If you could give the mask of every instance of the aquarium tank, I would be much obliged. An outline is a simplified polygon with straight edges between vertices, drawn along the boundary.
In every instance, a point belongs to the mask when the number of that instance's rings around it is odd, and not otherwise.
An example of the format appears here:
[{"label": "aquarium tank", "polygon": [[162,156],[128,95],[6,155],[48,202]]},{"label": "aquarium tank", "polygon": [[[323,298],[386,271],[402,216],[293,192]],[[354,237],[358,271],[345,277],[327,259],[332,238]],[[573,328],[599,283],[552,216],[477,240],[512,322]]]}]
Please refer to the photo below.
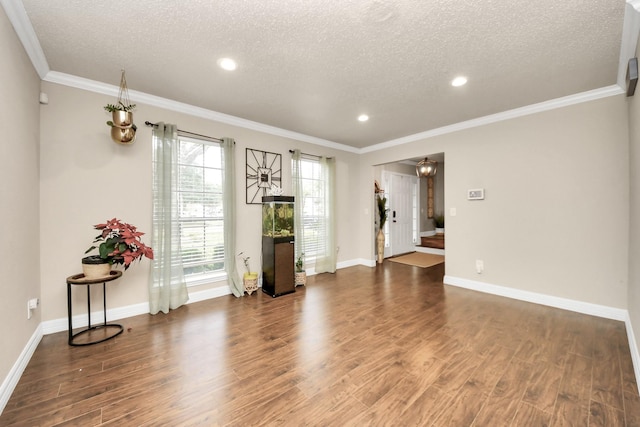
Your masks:
[{"label": "aquarium tank", "polygon": [[294,236],[294,198],[286,196],[264,196],[262,206],[262,232],[263,236],[276,238],[283,237],[290,237]]}]

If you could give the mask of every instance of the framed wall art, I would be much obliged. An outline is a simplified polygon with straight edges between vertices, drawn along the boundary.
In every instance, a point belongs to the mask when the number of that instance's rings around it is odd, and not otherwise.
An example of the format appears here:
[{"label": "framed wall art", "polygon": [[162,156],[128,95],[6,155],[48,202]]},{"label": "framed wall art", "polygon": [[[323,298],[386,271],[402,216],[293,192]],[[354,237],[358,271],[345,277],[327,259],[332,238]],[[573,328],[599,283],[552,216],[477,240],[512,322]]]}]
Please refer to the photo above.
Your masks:
[{"label": "framed wall art", "polygon": [[262,204],[262,196],[268,196],[271,189],[272,183],[281,188],[282,180],[282,165],[281,154],[246,148],[246,204]]}]

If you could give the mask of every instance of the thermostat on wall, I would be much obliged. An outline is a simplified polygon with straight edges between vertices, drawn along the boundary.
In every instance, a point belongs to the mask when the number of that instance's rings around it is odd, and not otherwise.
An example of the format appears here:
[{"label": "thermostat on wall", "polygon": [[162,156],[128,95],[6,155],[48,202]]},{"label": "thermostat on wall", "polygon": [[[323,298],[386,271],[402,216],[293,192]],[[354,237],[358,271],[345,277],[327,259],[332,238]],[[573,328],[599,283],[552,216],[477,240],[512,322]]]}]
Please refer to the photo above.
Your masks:
[{"label": "thermostat on wall", "polygon": [[468,191],[468,200],[484,200],[484,189],[471,189],[469,190]]}]

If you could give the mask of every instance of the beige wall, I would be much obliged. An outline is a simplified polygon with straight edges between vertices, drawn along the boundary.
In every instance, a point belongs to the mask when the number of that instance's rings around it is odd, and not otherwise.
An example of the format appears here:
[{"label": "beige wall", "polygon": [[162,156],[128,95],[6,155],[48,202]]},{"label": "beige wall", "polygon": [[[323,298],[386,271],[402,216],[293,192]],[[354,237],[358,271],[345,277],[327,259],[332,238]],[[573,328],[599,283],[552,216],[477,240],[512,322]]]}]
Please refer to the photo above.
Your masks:
[{"label": "beige wall", "polygon": [[[640,338],[640,173],[640,111],[636,98],[612,97],[428,139],[359,156],[139,104],[135,117],[139,127],[138,140],[133,146],[119,146],[110,140],[103,106],[113,98],[44,82],[43,89],[49,96],[50,104],[38,107],[39,80],[2,10],[0,17],[1,99],[0,124],[8,137],[0,143],[2,159],[8,159],[0,170],[0,221],[3,244],[0,248],[3,270],[0,304],[0,378],[5,378],[40,322],[66,318],[65,277],[80,271],[80,259],[96,233],[91,225],[116,216],[136,225],[143,231],[150,231],[151,130],[142,124],[146,120],[177,123],[181,128],[204,134],[233,137],[237,140],[238,220],[237,246],[254,260],[260,259],[259,207],[244,204],[244,148],[249,147],[282,153],[285,194],[291,194],[289,149],[299,148],[306,152],[337,157],[339,262],[374,260],[374,203],[371,186],[375,177],[373,165],[399,161],[428,153],[445,152],[445,212],[455,206],[457,217],[447,217],[447,275],[613,307],[628,308],[638,342]],[[123,279],[110,285],[109,308],[122,307],[147,301],[146,283],[149,265],[146,260],[127,271]],[[479,203],[465,200],[467,188],[485,187],[487,199]],[[31,320],[26,320],[26,299],[40,297],[42,304]],[[475,259],[484,259],[485,271],[481,276],[474,272]],[[213,286],[191,287],[194,292]]]},{"label": "beige wall", "polygon": [[[338,187],[337,204],[338,223],[337,228],[338,262],[351,261],[357,254],[357,241],[351,238],[350,231],[357,219],[352,214],[355,205],[349,194],[355,180],[357,155],[210,121],[146,105],[139,104],[133,116],[138,127],[137,140],[132,146],[122,146],[111,141],[106,121],[111,118],[101,107],[114,100],[107,96],[45,82],[42,89],[49,95],[50,104],[42,109],[41,168],[41,192],[42,254],[41,273],[44,321],[66,318],[66,291],[63,285],[66,277],[80,271],[80,260],[96,234],[91,226],[115,216],[135,225],[143,232],[151,232],[151,128],[144,126],[144,121],[176,123],[181,129],[218,137],[227,136],[236,139],[237,161],[237,250],[249,254],[253,269],[258,269],[261,249],[260,205],[245,205],[245,147],[260,149],[282,154],[284,195],[291,194],[291,173],[289,149],[299,148],[304,152],[335,157]],[[129,269],[120,280],[109,285],[109,309],[147,302],[147,278],[150,265],[147,259]],[[227,284],[218,283],[190,288],[190,293]],[[78,313],[82,313],[84,295],[77,294]],[[61,255],[56,257],[46,256],[55,250]]]},{"label": "beige wall", "polygon": [[630,220],[629,243],[629,270],[628,303],[629,314],[636,343],[640,343],[640,87],[632,98],[628,98],[629,110],[630,168]]},{"label": "beige wall", "polygon": [[[3,133],[0,143],[0,156],[2,163],[0,170],[0,262],[2,266],[2,277],[0,284],[0,384],[5,379],[40,323],[40,309],[34,310],[32,320],[27,320],[27,299],[39,297],[39,238],[38,179],[39,95],[40,81],[2,8],[0,8],[0,104],[0,127]],[[55,252],[47,254],[55,257]]]},{"label": "beige wall", "polygon": [[[628,201],[629,183],[627,109],[624,96],[620,95],[457,132],[363,155],[362,161],[369,166],[390,161],[398,161],[432,152],[444,152],[446,158],[445,187],[447,250],[446,275],[617,308],[627,308],[628,226]],[[466,189],[485,188],[485,201],[466,201]],[[476,259],[484,260],[485,272],[479,276],[475,271]],[[450,207],[457,208],[457,217],[448,216]]]}]

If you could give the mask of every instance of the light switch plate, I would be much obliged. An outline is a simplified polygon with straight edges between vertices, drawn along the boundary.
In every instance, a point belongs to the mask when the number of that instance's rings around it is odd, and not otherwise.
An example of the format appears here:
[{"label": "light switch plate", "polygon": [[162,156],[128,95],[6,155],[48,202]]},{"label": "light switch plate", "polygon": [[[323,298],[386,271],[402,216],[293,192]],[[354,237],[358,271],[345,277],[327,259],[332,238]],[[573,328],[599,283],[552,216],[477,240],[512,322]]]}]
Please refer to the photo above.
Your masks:
[{"label": "light switch plate", "polygon": [[469,189],[468,192],[468,200],[484,200],[484,189]]}]

